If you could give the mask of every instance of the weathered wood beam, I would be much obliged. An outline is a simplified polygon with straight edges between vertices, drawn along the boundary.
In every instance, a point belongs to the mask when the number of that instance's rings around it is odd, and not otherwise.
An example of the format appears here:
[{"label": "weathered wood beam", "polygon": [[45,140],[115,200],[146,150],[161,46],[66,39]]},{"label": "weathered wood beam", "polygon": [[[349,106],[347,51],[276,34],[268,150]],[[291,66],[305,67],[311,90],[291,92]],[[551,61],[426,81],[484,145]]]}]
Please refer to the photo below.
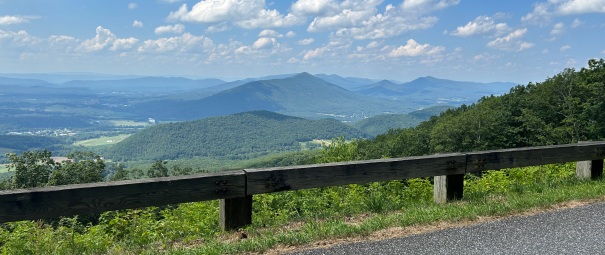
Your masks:
[{"label": "weathered wood beam", "polygon": [[464,174],[458,174],[456,175],[449,175],[435,176],[434,181],[434,203],[445,203],[449,201],[462,199],[463,195]]},{"label": "weathered wood beam", "polygon": [[114,210],[156,206],[179,203],[240,197],[245,197],[245,176],[242,170],[215,174],[200,174],[187,176],[169,177],[122,181],[47,187],[41,188],[12,190],[0,191],[0,222],[6,222],[22,220],[27,220],[103,212]]},{"label": "weathered wood beam", "polygon": [[381,181],[399,180],[413,178],[443,175],[464,174],[466,158],[463,154],[447,154],[417,157],[372,160],[334,163],[314,165],[270,168],[263,169],[245,170],[247,178],[247,194],[249,195],[281,191],[353,184],[358,184]]}]

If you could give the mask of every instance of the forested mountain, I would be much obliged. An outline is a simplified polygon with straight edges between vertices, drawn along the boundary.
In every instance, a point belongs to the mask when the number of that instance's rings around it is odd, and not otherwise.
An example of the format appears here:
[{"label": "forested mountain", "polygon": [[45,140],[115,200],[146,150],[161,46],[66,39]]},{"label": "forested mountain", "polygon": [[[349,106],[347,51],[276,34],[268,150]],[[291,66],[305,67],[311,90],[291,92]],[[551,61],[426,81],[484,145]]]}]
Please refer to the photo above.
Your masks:
[{"label": "forested mountain", "polygon": [[350,126],[333,119],[311,120],[288,116],[266,111],[256,111],[218,117],[214,117],[187,122],[163,124],[151,127],[133,135],[112,147],[104,156],[116,160],[163,160],[196,157],[210,157],[236,159],[243,159],[252,158],[277,152],[301,150],[300,142],[308,142],[314,139],[330,139],[336,137],[343,136],[349,139],[366,137],[367,135]]},{"label": "forested mountain", "polygon": [[416,111],[411,112],[407,114],[388,114],[378,115],[355,122],[352,125],[358,129],[373,136],[385,133],[391,129],[398,129],[414,127],[421,123],[421,122],[429,120],[431,116],[437,116],[442,112],[454,107],[451,106],[443,105],[441,106],[435,106]]},{"label": "forested mountain", "polygon": [[556,144],[574,143],[580,141],[605,139],[605,76],[605,60],[590,60],[587,67],[580,70],[567,69],[543,82],[514,87],[510,92],[501,96],[484,97],[476,103],[448,110],[436,117],[413,128],[392,130],[385,134],[377,136],[375,140],[364,140],[359,142],[358,158],[394,157],[451,152],[458,152]]},{"label": "forested mountain", "polygon": [[193,119],[212,116],[218,116],[242,112],[258,110],[267,110],[295,116],[310,118],[318,118],[328,116],[343,120],[361,118],[364,114],[373,115],[385,112],[409,112],[412,108],[407,106],[404,102],[397,102],[359,95],[306,73],[302,73],[297,75],[282,79],[262,80],[250,82],[245,84],[202,99],[182,101],[176,100],[168,100],[143,103],[135,106],[137,113],[160,119]]},{"label": "forested mountain", "polygon": [[313,76],[321,79],[325,81],[339,86],[344,88],[348,90],[352,90],[355,88],[374,83],[376,81],[371,79],[352,77],[342,77],[338,75],[334,74],[329,75],[325,74],[317,74]]}]

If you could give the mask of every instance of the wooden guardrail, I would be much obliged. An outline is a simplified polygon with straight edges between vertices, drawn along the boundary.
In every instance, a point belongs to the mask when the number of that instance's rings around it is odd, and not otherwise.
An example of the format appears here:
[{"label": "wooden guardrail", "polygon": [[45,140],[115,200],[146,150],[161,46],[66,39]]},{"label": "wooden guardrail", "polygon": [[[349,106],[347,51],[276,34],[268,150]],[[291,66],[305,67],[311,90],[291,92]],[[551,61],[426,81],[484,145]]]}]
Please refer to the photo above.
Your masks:
[{"label": "wooden guardrail", "polygon": [[463,175],[467,173],[508,168],[580,161],[577,165],[577,174],[579,178],[600,178],[603,172],[603,160],[605,156],[605,142],[586,142],[575,144],[533,147],[465,153],[442,154],[427,156],[371,160],[260,169],[248,169],[209,174],[201,174],[184,176],[60,186],[0,191],[0,223],[5,222],[75,215],[149,206],[159,206],[178,203],[220,199],[219,220],[223,229],[236,229],[251,223],[252,217],[252,196],[257,194],[331,186],[424,177],[435,177],[434,202],[442,203],[448,200],[461,198],[463,193]]}]

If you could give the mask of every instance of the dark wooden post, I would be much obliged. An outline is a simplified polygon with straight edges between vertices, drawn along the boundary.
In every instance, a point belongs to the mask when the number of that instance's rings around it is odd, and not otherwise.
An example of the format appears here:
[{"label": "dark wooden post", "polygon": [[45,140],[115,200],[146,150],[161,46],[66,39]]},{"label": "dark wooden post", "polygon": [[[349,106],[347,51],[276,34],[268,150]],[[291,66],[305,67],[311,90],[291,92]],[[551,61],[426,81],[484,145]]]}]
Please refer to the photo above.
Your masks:
[{"label": "dark wooden post", "polygon": [[581,161],[577,162],[576,168],[576,172],[577,178],[582,180],[595,179],[601,178],[603,174],[603,161],[604,160],[600,159],[599,160]]},{"label": "dark wooden post", "polygon": [[221,199],[219,202],[219,219],[220,225],[223,230],[236,230],[252,223],[252,195],[246,195],[248,196],[226,199]]},{"label": "dark wooden post", "polygon": [[461,199],[463,195],[463,190],[464,174],[458,174],[454,175],[450,175],[434,176],[434,203],[445,203],[448,201]]}]

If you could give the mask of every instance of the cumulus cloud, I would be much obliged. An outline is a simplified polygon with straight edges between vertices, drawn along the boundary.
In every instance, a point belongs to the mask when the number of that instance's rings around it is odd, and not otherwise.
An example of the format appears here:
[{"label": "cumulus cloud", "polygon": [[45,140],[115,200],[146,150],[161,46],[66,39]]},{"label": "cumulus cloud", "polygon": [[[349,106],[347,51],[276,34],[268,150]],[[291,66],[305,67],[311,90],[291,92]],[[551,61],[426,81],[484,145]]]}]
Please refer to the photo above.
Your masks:
[{"label": "cumulus cloud", "polygon": [[137,27],[140,28],[144,26],[143,22],[136,20],[134,20],[132,25],[133,27]]},{"label": "cumulus cloud", "polygon": [[306,51],[303,57],[304,62],[305,61],[322,56],[326,50],[326,48],[322,47],[321,48],[317,48],[315,49]]},{"label": "cumulus cloud", "polygon": [[11,44],[12,46],[19,47],[37,44],[40,40],[40,39],[36,37],[31,35],[27,32],[25,30],[21,30],[17,32],[0,30],[0,44],[4,41]]},{"label": "cumulus cloud", "polygon": [[296,33],[292,31],[288,31],[286,34],[286,37],[291,38],[297,35],[296,34]]},{"label": "cumulus cloud", "polygon": [[538,22],[538,23],[550,20],[554,16],[559,16],[574,15],[592,13],[605,13],[605,0],[547,0],[549,1],[534,4],[534,10],[522,17],[522,21],[533,22]]},{"label": "cumulus cloud", "polygon": [[576,18],[572,23],[571,26],[572,28],[576,28],[582,25],[584,23],[581,20]]},{"label": "cumulus cloud", "polygon": [[292,4],[291,8],[293,13],[304,16],[318,15],[333,14],[333,12],[337,10],[338,4],[333,0],[299,0]]},{"label": "cumulus cloud", "polygon": [[283,35],[274,30],[269,29],[265,29],[260,32],[258,36],[261,37],[271,37],[276,38],[283,37]]},{"label": "cumulus cloud", "polygon": [[495,31],[497,34],[501,33],[510,29],[506,23],[496,23],[492,17],[484,16],[479,16],[473,21],[468,22],[466,25],[457,27],[456,30],[451,33],[451,35],[463,37],[471,36],[481,34],[485,34],[490,33]]},{"label": "cumulus cloud", "polygon": [[528,29],[518,29],[503,37],[499,37],[487,43],[487,46],[493,48],[501,50],[510,51],[520,51],[531,48],[535,44],[522,41],[521,38],[527,33]]},{"label": "cumulus cloud", "polygon": [[96,28],[96,33],[95,37],[90,39],[86,40],[79,45],[79,49],[86,52],[90,52],[99,51],[108,48],[111,50],[116,51],[114,50],[128,49],[132,48],[138,41],[138,39],[132,37],[128,38],[119,38],[108,29],[103,28],[101,25]]},{"label": "cumulus cloud", "polygon": [[432,46],[428,44],[418,44],[414,39],[409,39],[406,44],[397,48],[392,50],[389,54],[390,57],[413,57],[423,55],[433,55],[442,52],[445,48],[441,46]]},{"label": "cumulus cloud", "polygon": [[160,26],[155,29],[155,34],[159,34],[157,35],[168,33],[178,34],[182,34],[184,32],[185,28],[185,26],[181,24],[174,24],[176,25],[172,25]]},{"label": "cumulus cloud", "polygon": [[146,40],[136,49],[140,52],[172,52],[176,51],[181,52],[189,51],[193,49],[206,50],[212,49],[214,47],[214,43],[211,39],[204,36],[196,36],[189,33],[185,33],[179,36],[164,38],[160,38],[156,40]]},{"label": "cumulus cloud", "polygon": [[388,3],[381,12],[378,8],[382,5],[383,0],[360,0],[358,1],[345,1],[340,3],[337,9],[330,14],[315,17],[308,26],[307,31],[311,32],[334,31],[334,35],[346,38],[353,38],[359,40],[373,40],[397,36],[410,31],[430,28],[437,23],[438,18],[427,14],[432,11],[458,3],[458,1],[436,1],[432,0],[416,1],[406,1],[398,7]]},{"label": "cumulus cloud", "polygon": [[171,4],[174,3],[182,2],[182,0],[159,0],[160,2],[167,3]]},{"label": "cumulus cloud", "polygon": [[253,49],[265,49],[272,48],[276,43],[276,39],[274,38],[261,37],[254,42],[252,46]]},{"label": "cumulus cloud", "polygon": [[305,39],[299,40],[297,43],[297,44],[302,45],[308,45],[314,42],[315,41],[314,38],[307,38]]},{"label": "cumulus cloud", "polygon": [[168,19],[174,21],[194,22],[203,23],[214,23],[231,22],[236,25],[245,28],[256,28],[285,27],[290,26],[304,22],[304,20],[291,14],[285,16],[281,14],[276,10],[271,10],[265,9],[265,0],[225,0],[221,1],[211,0],[202,0],[189,9],[187,4],[183,4],[178,10],[170,13]]},{"label": "cumulus cloud", "polygon": [[563,45],[560,49],[561,52],[566,51],[572,48],[570,45]]},{"label": "cumulus cloud", "polygon": [[430,12],[435,10],[439,10],[453,5],[457,5],[461,0],[405,0],[402,4],[403,8],[408,11],[425,12]]},{"label": "cumulus cloud", "polygon": [[37,16],[10,16],[6,15],[8,16],[0,16],[0,25],[12,25],[17,24],[28,23],[32,20],[40,18]]}]

